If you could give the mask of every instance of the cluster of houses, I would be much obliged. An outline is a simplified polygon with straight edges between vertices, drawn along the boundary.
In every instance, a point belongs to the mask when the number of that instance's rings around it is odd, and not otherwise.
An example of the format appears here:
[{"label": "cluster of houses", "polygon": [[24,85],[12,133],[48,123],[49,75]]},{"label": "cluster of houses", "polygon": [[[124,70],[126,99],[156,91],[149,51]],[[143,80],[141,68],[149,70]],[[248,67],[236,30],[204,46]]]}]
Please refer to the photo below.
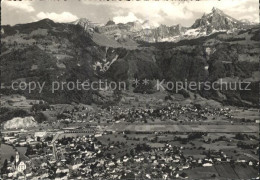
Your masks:
[{"label": "cluster of houses", "polygon": [[204,121],[210,121],[216,119],[222,118],[229,120],[231,123],[239,121],[233,121],[234,117],[232,116],[229,108],[211,108],[203,107],[199,105],[195,104],[180,105],[180,104],[171,102],[163,105],[165,106],[152,107],[148,106],[144,107],[143,106],[137,107],[130,107],[124,106],[112,105],[106,108],[100,108],[99,111],[91,111],[83,107],[71,109],[67,109],[59,114],[58,122],[64,122],[65,124],[74,123],[93,123],[91,122],[100,123],[118,123],[123,121],[131,123],[135,122],[140,123],[146,123],[159,122],[163,121],[181,123],[179,122],[192,123],[200,123]]},{"label": "cluster of houses", "polygon": [[[174,179],[178,178],[182,179],[189,178],[189,169],[208,167],[223,163],[227,163],[231,164],[240,163],[256,168],[259,166],[259,162],[247,154],[236,157],[232,157],[224,151],[204,150],[199,156],[189,155],[186,154],[187,147],[179,145],[175,146],[171,143],[164,141],[160,142],[152,140],[141,141],[133,144],[115,142],[113,139],[107,144],[102,141],[108,134],[102,130],[98,132],[84,125],[84,127],[74,127],[70,126],[62,128],[58,130],[30,132],[22,131],[3,135],[4,144],[8,144],[14,148],[23,147],[27,149],[25,154],[20,151],[16,151],[14,160],[8,160],[6,173],[2,176],[6,179],[96,179]],[[220,117],[232,118],[229,109],[209,109],[191,105],[182,106],[178,104],[172,103],[166,106],[158,108],[147,107],[131,108],[116,106],[110,106],[97,112],[90,112],[85,107],[64,111],[59,121],[63,121],[67,119],[71,122],[88,118],[90,124],[92,120],[108,123],[112,122],[117,123],[121,121],[132,122],[142,122],[153,121],[157,119],[160,121],[170,120],[177,121],[183,119],[188,122],[205,120],[209,117]],[[125,132],[109,132],[126,139],[125,141],[133,139],[127,138]],[[200,139],[205,143],[211,143],[211,140],[206,140]],[[151,146],[152,142],[161,146]],[[178,141],[177,135],[172,141]],[[230,141],[222,138],[218,141]],[[193,146],[197,150],[201,147]],[[59,135],[64,134],[63,138]]]},{"label": "cluster of houses", "polygon": [[[8,159],[7,168],[7,173],[3,175],[7,178],[14,179],[27,179],[38,173],[32,173],[36,170],[41,166],[43,160],[48,161],[53,156],[51,146],[51,141],[53,133],[48,133],[45,131],[30,132],[26,132],[20,131],[22,132],[13,132],[6,134],[3,138],[5,144],[11,147],[15,150],[15,155]],[[44,158],[40,161],[39,158]],[[39,163],[34,163],[37,162]]]},{"label": "cluster of houses", "polygon": [[209,117],[213,118],[220,117],[224,117],[228,119],[234,118],[230,114],[230,108],[215,109],[203,107],[192,104],[186,105],[182,105],[175,103],[169,103],[165,105],[157,107],[137,107],[115,106],[110,106],[106,108],[100,108],[100,111],[89,111],[85,109],[80,108],[68,109],[64,111],[59,115],[62,118],[58,118],[58,122],[62,122],[71,123],[75,122],[79,123],[86,122],[109,123],[118,123],[122,121],[131,122],[140,122],[144,123],[158,121],[174,121],[178,122],[181,121],[190,123],[191,122],[198,122],[209,119]]},{"label": "cluster of houses", "polygon": [[188,173],[185,173],[190,169],[200,167],[207,167],[222,163],[243,163],[247,165],[257,167],[259,162],[255,160],[250,160],[234,159],[228,156],[222,151],[212,151],[214,150],[205,151],[203,158],[196,158],[191,155],[185,155],[185,147],[181,146],[173,146],[167,143],[166,143],[161,147],[150,147],[152,146],[142,144],[130,147],[130,153],[127,152],[118,156],[116,149],[122,149],[126,148],[127,144],[121,143],[110,145],[112,144],[103,144],[94,137],[96,136],[83,136],[79,137],[58,139],[55,143],[57,150],[57,159],[55,163],[57,168],[55,173],[56,177],[71,178],[90,178],[123,179],[128,177],[131,178],[140,178],[145,177],[149,179],[159,178],[161,179],[188,178]]},{"label": "cluster of houses", "polygon": [[[28,142],[38,142],[38,145],[30,144],[26,144],[27,150],[26,155],[16,152],[15,158],[12,162],[8,160],[8,173],[3,175],[8,179],[47,179],[74,179],[78,178],[87,179],[114,179],[137,178],[153,179],[158,178],[163,179],[188,178],[190,169],[201,167],[208,167],[223,163],[241,163],[255,168],[259,165],[258,161],[251,158],[237,158],[231,157],[221,150],[217,151],[211,150],[204,151],[199,157],[185,154],[187,147],[183,146],[176,146],[166,142],[159,146],[151,146],[148,140],[140,142],[131,146],[126,143],[108,143],[99,140],[108,134],[102,133],[97,136],[93,134],[62,136],[56,136],[60,138],[50,138],[48,133],[44,132],[35,132],[33,136],[27,138],[34,140]],[[124,149],[129,149],[121,155],[118,151]],[[117,136],[125,136],[124,133],[117,133]]]},{"label": "cluster of houses", "polygon": [[47,135],[47,131],[38,131],[33,133],[29,133],[21,131],[20,133],[16,132],[15,133],[11,133],[7,134],[3,137],[4,143],[9,144],[15,146],[27,146],[28,144],[31,145],[35,145],[40,143],[39,139],[42,139],[46,137]]},{"label": "cluster of houses", "polygon": [[105,109],[98,113],[90,114],[90,119],[107,120],[107,122],[117,122],[121,121],[132,122],[141,122],[146,123],[150,121],[152,122],[157,120],[160,121],[178,121],[182,120],[186,122],[197,122],[208,119],[208,117],[219,117],[221,116],[230,119],[233,117],[230,114],[230,109],[226,108],[220,109],[211,109],[199,107],[195,105],[188,105],[182,106],[178,104],[174,103],[170,103],[163,107],[158,108],[146,107],[131,108],[116,106],[110,106],[109,108]]}]

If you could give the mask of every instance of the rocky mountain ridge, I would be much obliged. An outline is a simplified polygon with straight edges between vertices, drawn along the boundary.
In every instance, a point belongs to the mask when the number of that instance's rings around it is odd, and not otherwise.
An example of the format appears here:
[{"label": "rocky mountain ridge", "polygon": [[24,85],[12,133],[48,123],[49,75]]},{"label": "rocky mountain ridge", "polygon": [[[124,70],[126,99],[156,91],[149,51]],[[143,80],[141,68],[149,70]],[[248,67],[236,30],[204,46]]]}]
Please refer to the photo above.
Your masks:
[{"label": "rocky mountain ridge", "polygon": [[227,15],[222,11],[214,7],[209,14],[204,14],[201,18],[197,19],[191,27],[184,27],[179,24],[178,25],[168,26],[162,24],[158,27],[154,27],[150,25],[149,21],[139,22],[141,21],[129,22],[125,24],[121,23],[117,24],[110,20],[105,26],[91,24],[89,20],[84,20],[85,23],[82,22],[83,19],[73,22],[73,24],[78,24],[86,28],[86,25],[92,29],[90,30],[104,35],[112,39],[119,41],[123,41],[129,39],[137,41],[154,42],[176,42],[185,39],[189,39],[196,38],[202,36],[206,36],[216,32],[234,32],[234,31],[248,28],[250,26],[255,25],[245,20],[240,21]]},{"label": "rocky mountain ridge", "polygon": [[[221,31],[202,36],[180,40],[176,42],[154,42],[135,40],[130,36],[115,38],[111,38],[111,32],[128,32],[129,28],[138,35],[142,27],[148,24],[132,23],[117,25],[109,22],[102,33],[96,32],[99,26],[84,20],[73,23],[56,23],[48,19],[44,19],[37,22],[12,26],[1,26],[1,82],[3,94],[17,93],[9,89],[12,81],[35,81],[46,82],[46,86],[51,84],[52,81],[83,81],[87,79],[93,81],[102,78],[115,81],[126,81],[128,86],[132,86],[131,81],[134,78],[142,79],[146,78],[150,80],[159,79],[164,79],[174,81],[203,81],[208,80],[213,83],[221,78],[232,81],[237,80],[249,80],[254,83],[255,90],[251,92],[196,92],[201,93],[208,98],[213,98],[219,101],[239,105],[256,105],[258,93],[256,84],[259,82],[257,75],[259,64],[259,26],[245,26],[245,29],[227,33]],[[92,91],[60,91],[57,93],[51,93],[48,89],[44,89],[43,94],[23,92],[18,92],[30,98],[41,98],[49,102],[54,103],[80,102],[89,104],[94,101],[93,96],[99,96],[98,92]],[[180,26],[176,26],[169,30],[167,26],[163,26],[157,27],[159,37],[168,37],[164,34],[170,34],[172,35],[191,31]],[[223,20],[223,23],[216,24],[214,19],[206,16],[203,20],[199,20],[194,26],[204,28],[205,24],[205,18],[212,22],[213,28],[219,28],[223,26],[232,28],[237,24]],[[155,30],[149,30],[149,32],[155,32]],[[143,38],[148,36],[140,36]]]}]

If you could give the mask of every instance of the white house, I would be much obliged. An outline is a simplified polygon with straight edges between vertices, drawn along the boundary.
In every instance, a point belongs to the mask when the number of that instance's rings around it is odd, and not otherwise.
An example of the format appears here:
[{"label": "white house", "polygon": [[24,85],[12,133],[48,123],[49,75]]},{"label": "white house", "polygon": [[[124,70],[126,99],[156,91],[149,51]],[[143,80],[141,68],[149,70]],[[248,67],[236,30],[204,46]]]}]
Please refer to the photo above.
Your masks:
[{"label": "white house", "polygon": [[205,163],[201,166],[205,167],[209,167],[213,165],[212,163]]},{"label": "white house", "polygon": [[35,140],[37,140],[37,137],[42,138],[46,136],[47,134],[47,132],[45,131],[41,131],[39,132],[35,132],[35,136],[34,134]]}]

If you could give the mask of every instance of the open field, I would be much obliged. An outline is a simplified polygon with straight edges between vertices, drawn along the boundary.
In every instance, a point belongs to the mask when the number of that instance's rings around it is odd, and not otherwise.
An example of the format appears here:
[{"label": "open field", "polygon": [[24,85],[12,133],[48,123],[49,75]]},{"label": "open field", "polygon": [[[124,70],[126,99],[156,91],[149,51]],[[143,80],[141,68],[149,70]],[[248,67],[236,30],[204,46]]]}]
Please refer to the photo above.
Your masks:
[{"label": "open field", "polygon": [[211,176],[215,175],[217,180],[218,178],[219,180],[219,176],[218,173],[214,167],[213,166],[211,167],[196,167],[192,169],[187,170],[183,170],[188,174],[188,177],[192,177],[194,179],[207,179],[205,180],[212,179],[216,179]]},{"label": "open field", "polygon": [[169,125],[163,125],[143,124],[136,124],[128,125],[119,123],[108,127],[107,130],[122,131],[150,132],[148,131],[165,132],[167,131],[172,132],[199,132],[220,133],[234,133],[238,132],[245,133],[254,133],[259,131],[259,130],[258,126],[248,125],[173,125],[175,124]]},{"label": "open field", "polygon": [[247,110],[233,110],[231,111],[231,115],[236,119],[243,119],[252,121],[259,120],[259,111],[256,109],[251,109]]},{"label": "open field", "polygon": [[1,168],[3,164],[6,159],[9,160],[10,160],[11,156],[15,157],[15,151],[13,147],[5,144],[1,144]]},{"label": "open field", "polygon": [[257,169],[253,169],[255,168],[249,166],[235,165],[235,168],[234,169],[237,174],[238,175],[240,179],[256,178],[258,173]]},{"label": "open field", "polygon": [[227,179],[239,179],[239,178],[234,170],[231,166],[230,164],[221,164],[219,165],[215,165],[216,171],[218,172],[219,176]]}]

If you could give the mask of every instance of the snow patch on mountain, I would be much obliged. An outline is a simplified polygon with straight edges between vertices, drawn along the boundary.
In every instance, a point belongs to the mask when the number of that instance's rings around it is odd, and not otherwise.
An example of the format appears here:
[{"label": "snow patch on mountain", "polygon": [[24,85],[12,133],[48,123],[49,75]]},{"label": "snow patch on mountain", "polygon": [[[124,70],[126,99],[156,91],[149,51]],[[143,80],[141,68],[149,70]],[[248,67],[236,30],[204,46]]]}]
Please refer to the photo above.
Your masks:
[{"label": "snow patch on mountain", "polygon": [[114,62],[118,59],[119,55],[116,54],[115,56],[112,60],[108,60],[107,57],[108,47],[106,47],[105,52],[105,58],[102,59],[102,61],[96,61],[94,65],[93,66],[94,71],[106,72]]}]

